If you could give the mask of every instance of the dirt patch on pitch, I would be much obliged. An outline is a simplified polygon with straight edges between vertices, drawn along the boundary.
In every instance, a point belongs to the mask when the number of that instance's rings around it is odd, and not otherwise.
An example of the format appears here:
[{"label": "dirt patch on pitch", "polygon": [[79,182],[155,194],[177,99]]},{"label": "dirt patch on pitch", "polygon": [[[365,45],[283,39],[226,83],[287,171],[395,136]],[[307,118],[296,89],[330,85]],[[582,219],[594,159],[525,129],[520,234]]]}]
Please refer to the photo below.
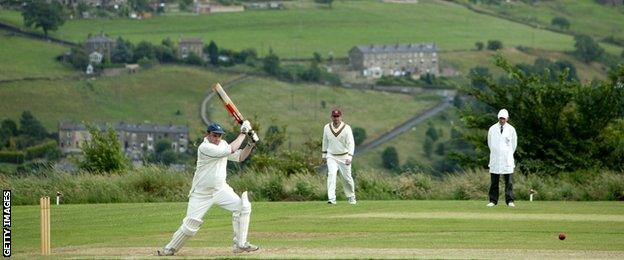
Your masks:
[{"label": "dirt patch on pitch", "polygon": [[[314,259],[363,258],[397,259],[402,258],[419,258],[472,259],[479,258],[510,259],[535,259],[569,259],[573,258],[580,259],[624,259],[624,251],[594,251],[572,250],[532,250],[490,249],[429,249],[407,248],[303,248],[299,247],[287,248],[261,248],[258,252],[238,254],[231,253],[230,248],[222,247],[186,247],[173,258],[191,258],[195,259],[216,258],[222,258],[295,259],[309,258]],[[109,259],[133,259],[156,258],[156,247],[91,248],[87,247],[66,247],[53,250],[53,257],[71,258],[82,259],[86,258]],[[24,256],[29,258],[38,255],[30,255],[30,257]]]}]

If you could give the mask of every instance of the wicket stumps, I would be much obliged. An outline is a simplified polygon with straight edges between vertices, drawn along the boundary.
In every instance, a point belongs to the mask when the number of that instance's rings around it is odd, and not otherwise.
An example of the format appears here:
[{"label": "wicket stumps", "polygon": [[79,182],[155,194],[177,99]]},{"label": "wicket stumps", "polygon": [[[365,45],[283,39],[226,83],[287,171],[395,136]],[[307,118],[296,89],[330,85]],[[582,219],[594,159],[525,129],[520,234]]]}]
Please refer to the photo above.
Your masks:
[{"label": "wicket stumps", "polygon": [[40,198],[41,216],[41,255],[48,255],[51,253],[50,236],[50,198],[46,196]]}]

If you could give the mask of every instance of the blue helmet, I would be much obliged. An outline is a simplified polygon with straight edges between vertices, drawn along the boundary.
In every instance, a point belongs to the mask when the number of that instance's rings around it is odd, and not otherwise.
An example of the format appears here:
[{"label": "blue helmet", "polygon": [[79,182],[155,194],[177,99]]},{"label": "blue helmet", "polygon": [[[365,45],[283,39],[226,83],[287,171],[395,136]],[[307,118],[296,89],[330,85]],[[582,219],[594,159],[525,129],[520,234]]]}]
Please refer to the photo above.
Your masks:
[{"label": "blue helmet", "polygon": [[225,132],[221,126],[217,123],[213,123],[208,126],[207,131],[212,133],[225,134]]}]

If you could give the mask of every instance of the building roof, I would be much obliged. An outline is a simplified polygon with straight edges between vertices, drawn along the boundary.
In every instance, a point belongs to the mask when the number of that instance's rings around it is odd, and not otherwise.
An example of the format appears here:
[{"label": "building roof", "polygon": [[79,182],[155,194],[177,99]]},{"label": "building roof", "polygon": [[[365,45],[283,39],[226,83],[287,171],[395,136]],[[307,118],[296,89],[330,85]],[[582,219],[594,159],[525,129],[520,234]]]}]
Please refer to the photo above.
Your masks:
[{"label": "building roof", "polygon": [[203,40],[200,38],[180,38],[179,43],[182,44],[203,44]]},{"label": "building roof", "polygon": [[99,35],[91,36],[84,42],[89,43],[106,43],[115,42],[114,40],[106,36],[105,36],[103,32],[102,31]]},{"label": "building roof", "polygon": [[[133,124],[120,122],[112,126],[117,131],[131,132],[142,133],[172,133],[179,134],[181,133],[188,134],[189,130],[187,126],[183,125],[162,125],[143,123],[145,124]],[[66,122],[59,122],[59,130],[86,130],[86,126],[82,123]],[[100,129],[108,128],[106,124],[100,124],[95,125]]]},{"label": "building roof", "polygon": [[364,53],[403,53],[426,52],[437,52],[438,50],[434,43],[413,43],[411,44],[398,44],[376,45],[373,44],[369,45],[360,45],[353,47]]}]

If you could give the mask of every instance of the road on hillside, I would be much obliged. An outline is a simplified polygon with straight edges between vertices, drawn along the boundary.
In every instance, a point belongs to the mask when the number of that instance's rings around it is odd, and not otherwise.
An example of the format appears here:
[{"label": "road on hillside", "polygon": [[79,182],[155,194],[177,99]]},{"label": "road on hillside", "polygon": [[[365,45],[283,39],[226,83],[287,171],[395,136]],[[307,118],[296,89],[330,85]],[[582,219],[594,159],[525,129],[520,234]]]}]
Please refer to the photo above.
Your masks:
[{"label": "road on hillside", "polygon": [[[209,94],[205,97],[200,106],[200,116],[203,122],[208,127],[211,123],[210,119],[209,119],[206,110],[207,112],[207,107],[208,103],[212,98],[215,94],[214,91],[210,90]],[[224,90],[250,77],[249,75],[243,75],[222,84],[222,86]],[[212,89],[212,86],[210,86],[210,89]]]},{"label": "road on hillside", "polygon": [[446,96],[443,101],[434,107],[428,110],[409,119],[405,122],[397,126],[390,131],[385,133],[376,139],[369,142],[356,147],[355,151],[355,155],[361,154],[382,144],[409,130],[413,127],[434,116],[440,113],[450,107],[451,103],[452,97]]}]

